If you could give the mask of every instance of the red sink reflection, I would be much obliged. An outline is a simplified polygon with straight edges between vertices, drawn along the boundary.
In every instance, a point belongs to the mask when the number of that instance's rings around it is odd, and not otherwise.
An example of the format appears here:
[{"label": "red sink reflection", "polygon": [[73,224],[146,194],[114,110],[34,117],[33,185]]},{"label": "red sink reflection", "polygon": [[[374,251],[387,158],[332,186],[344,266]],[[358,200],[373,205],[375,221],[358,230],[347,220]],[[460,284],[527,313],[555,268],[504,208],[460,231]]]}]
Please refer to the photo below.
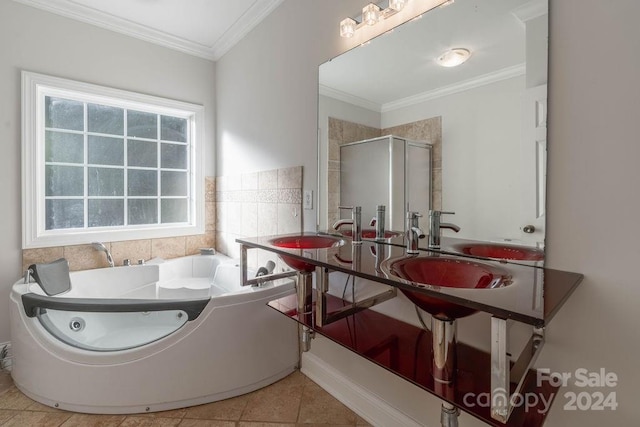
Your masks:
[{"label": "red sink reflection", "polygon": [[[269,241],[270,244],[277,247],[287,249],[297,249],[301,250],[322,249],[340,246],[344,244],[343,240],[339,238],[329,236],[309,235],[298,235],[294,236],[286,236],[275,238]],[[290,267],[296,270],[310,273],[315,271],[315,265],[284,255],[279,255],[282,260]]]},{"label": "red sink reflection", "polygon": [[459,245],[454,248],[462,254],[488,258],[510,260],[531,261],[540,261],[544,260],[544,252],[540,249],[523,246],[492,244],[473,244]]},{"label": "red sink reflection", "polygon": [[[510,276],[506,271],[498,267],[466,260],[441,256],[430,258],[407,258],[393,262],[390,266],[390,273],[400,278],[411,281],[419,285],[428,285],[432,287],[440,287],[478,289],[489,289],[504,286],[510,283]],[[424,294],[401,289],[404,294],[415,304],[435,317],[442,320],[450,320],[468,316],[476,312],[477,310],[434,298]]]},{"label": "red sink reflection", "polygon": [[[376,229],[364,229],[360,232],[362,232],[362,238],[369,239],[376,239]],[[399,233],[391,231],[385,231],[384,238],[387,239],[398,236]],[[339,232],[346,237],[352,237],[352,230],[345,230]]]}]

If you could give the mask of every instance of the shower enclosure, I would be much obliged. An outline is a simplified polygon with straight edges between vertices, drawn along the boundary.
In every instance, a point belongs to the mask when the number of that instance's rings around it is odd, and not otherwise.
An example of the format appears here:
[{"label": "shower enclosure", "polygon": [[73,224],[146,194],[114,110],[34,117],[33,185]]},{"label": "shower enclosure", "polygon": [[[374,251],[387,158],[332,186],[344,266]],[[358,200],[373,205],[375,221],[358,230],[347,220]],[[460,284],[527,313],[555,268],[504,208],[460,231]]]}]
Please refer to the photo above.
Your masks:
[{"label": "shower enclosure", "polygon": [[[376,205],[386,205],[385,223],[390,230],[405,231],[405,212],[414,211],[426,215],[432,204],[432,147],[429,143],[410,140],[390,135],[345,144],[340,147],[340,163],[339,206],[362,206],[363,226],[366,226],[371,218],[376,217]],[[349,211],[340,213],[342,215],[350,215]]]}]

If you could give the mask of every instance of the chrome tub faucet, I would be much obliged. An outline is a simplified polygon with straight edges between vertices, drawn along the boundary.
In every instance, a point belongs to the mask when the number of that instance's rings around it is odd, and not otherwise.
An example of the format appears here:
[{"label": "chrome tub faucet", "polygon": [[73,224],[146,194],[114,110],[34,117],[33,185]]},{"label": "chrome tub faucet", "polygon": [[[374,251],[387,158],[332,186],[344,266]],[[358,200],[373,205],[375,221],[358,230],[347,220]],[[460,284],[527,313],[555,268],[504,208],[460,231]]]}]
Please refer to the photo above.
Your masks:
[{"label": "chrome tub faucet", "polygon": [[104,252],[105,253],[110,267],[114,267],[114,261],[112,257],[110,252],[104,244],[100,242],[92,242],[91,244],[94,249],[100,252]]}]

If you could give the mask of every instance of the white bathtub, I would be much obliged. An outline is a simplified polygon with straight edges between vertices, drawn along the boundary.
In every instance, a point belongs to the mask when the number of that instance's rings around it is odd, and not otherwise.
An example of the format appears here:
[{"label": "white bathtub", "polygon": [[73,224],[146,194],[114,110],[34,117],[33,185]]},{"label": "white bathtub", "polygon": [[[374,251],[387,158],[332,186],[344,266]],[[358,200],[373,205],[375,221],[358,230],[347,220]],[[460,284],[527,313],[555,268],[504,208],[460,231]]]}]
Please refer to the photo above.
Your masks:
[{"label": "white bathtub", "polygon": [[294,282],[284,280],[261,287],[241,287],[239,270],[232,260],[222,255],[186,257],[168,261],[154,260],[143,266],[107,268],[71,273],[71,290],[55,296],[47,296],[35,282],[25,285],[21,279],[13,285],[10,300],[11,335],[14,358],[12,376],[17,387],[29,397],[46,405],[76,412],[118,414],[161,411],[211,402],[246,393],[273,383],[294,371],[298,360],[297,328],[294,323],[267,306],[266,302],[295,292]]}]

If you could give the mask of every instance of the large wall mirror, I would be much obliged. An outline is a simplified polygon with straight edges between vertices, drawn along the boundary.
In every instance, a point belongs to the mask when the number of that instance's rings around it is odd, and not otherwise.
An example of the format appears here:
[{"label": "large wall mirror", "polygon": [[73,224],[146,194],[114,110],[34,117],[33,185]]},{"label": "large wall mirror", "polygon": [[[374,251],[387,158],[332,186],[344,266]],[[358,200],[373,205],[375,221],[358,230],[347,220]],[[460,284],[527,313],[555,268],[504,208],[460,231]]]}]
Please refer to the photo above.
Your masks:
[{"label": "large wall mirror", "polygon": [[[319,67],[319,228],[328,230],[341,214],[337,208],[341,203],[341,179],[358,179],[369,184],[368,193],[383,193],[388,190],[375,189],[373,176],[355,176],[341,171],[341,148],[360,142],[375,141],[387,136],[429,145],[431,154],[428,176],[406,174],[407,182],[426,182],[422,206],[456,213],[442,219],[460,226],[459,234],[443,229],[443,235],[475,240],[508,242],[542,247],[544,243],[545,208],[548,5],[546,0],[457,0],[448,6],[435,8],[422,16],[337,57]],[[467,49],[470,53],[468,60],[459,66],[445,67],[436,59],[453,48]],[[369,219],[364,213],[376,206],[363,206],[363,222]],[[373,168],[380,174],[391,175],[387,170]],[[392,202],[385,192],[380,200]],[[357,198],[348,202],[358,204]]]}]

